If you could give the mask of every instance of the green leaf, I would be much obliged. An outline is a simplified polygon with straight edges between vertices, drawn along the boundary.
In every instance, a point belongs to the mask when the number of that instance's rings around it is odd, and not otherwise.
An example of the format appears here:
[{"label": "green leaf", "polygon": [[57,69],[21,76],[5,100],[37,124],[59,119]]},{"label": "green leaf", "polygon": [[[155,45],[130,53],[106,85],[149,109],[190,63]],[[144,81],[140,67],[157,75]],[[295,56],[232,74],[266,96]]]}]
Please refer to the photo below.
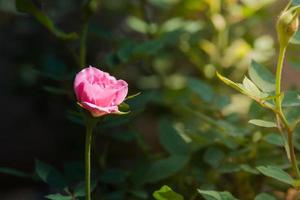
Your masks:
[{"label": "green leaf", "polygon": [[266,68],[253,60],[249,69],[249,75],[254,84],[264,92],[270,92],[275,91],[275,78],[273,74]]},{"label": "green leaf", "polygon": [[288,91],[284,93],[284,97],[282,102],[282,106],[285,107],[291,107],[300,106],[300,96],[298,92],[294,91]]},{"label": "green leaf", "polygon": [[72,200],[72,197],[70,196],[64,196],[60,194],[51,194],[44,197],[51,200]]},{"label": "green leaf", "polygon": [[256,174],[256,175],[259,174],[258,170],[255,168],[251,167],[251,166],[246,164],[242,164],[241,166],[240,164],[240,169],[249,173]]},{"label": "green leaf", "polygon": [[165,159],[158,160],[154,162],[150,165],[148,170],[145,175],[145,182],[156,182],[162,180],[171,176],[175,174],[185,167],[189,161],[190,157],[188,156],[179,156],[173,155]]},{"label": "green leaf", "polygon": [[270,128],[274,127],[278,127],[277,126],[275,122],[268,121],[257,119],[251,119],[253,120],[249,120],[249,124],[250,123],[257,126]]},{"label": "green leaf", "polygon": [[277,199],[273,196],[267,193],[261,193],[257,195],[254,200],[275,200]]},{"label": "green leaf", "polygon": [[[85,183],[83,182],[79,183],[74,189],[74,196],[77,197],[84,197],[85,195]],[[95,180],[91,180],[91,192],[92,192],[96,189],[97,183],[97,181]]]},{"label": "green leaf", "polygon": [[248,95],[255,97],[263,97],[262,93],[254,83],[249,79],[245,76],[244,80],[243,81],[243,86],[246,91],[247,91]]},{"label": "green leaf", "polygon": [[294,180],[293,179],[291,176],[284,171],[278,167],[274,166],[260,166],[256,168],[260,171],[260,172],[266,176],[273,178],[277,180],[285,183],[291,185],[293,185]]},{"label": "green leaf", "polygon": [[125,101],[131,99],[132,99],[140,95],[142,93],[140,92],[137,93],[132,95],[127,96],[125,100]]},{"label": "green leaf", "polygon": [[189,78],[187,82],[188,87],[190,90],[196,94],[202,99],[207,102],[211,102],[214,96],[213,90],[210,85],[207,84],[198,79],[194,78]]},{"label": "green leaf", "polygon": [[123,102],[122,103],[118,105],[119,110],[122,111],[126,112],[127,111],[128,112],[130,108],[130,107],[127,103]]},{"label": "green leaf", "polygon": [[74,40],[78,38],[78,35],[75,33],[74,32],[70,33],[65,33],[56,27],[51,19],[47,16],[41,11],[29,0],[16,0],[16,6],[18,11],[23,12],[29,13],[35,17],[37,21],[38,21],[50,31],[57,37],[64,40]]},{"label": "green leaf", "polygon": [[284,141],[282,137],[279,133],[275,134],[277,133],[271,133],[267,135],[264,138],[265,141],[271,144],[278,146],[284,146]]},{"label": "green leaf", "polygon": [[161,145],[165,148],[166,151],[173,155],[189,155],[189,153],[190,153],[188,144],[186,142],[176,130],[175,130],[171,121],[167,119],[161,119],[159,123],[159,137]]},{"label": "green leaf", "polygon": [[124,111],[119,111],[112,114],[117,115],[126,115],[130,113],[132,111],[128,111],[122,112]]},{"label": "green leaf", "polygon": [[37,174],[41,180],[47,183],[51,186],[56,188],[63,189],[67,184],[65,179],[56,169],[49,165],[38,160],[36,160],[36,164],[35,169]]},{"label": "green leaf", "polygon": [[203,160],[210,165],[215,168],[219,166],[221,161],[222,161],[225,155],[222,150],[218,149],[220,148],[213,147],[211,147],[207,149],[204,154]]},{"label": "green leaf", "polygon": [[145,33],[149,32],[151,27],[147,24],[148,23],[134,16],[129,16],[126,20],[126,22],[128,26],[129,27],[133,30],[141,33]]},{"label": "green leaf", "polygon": [[217,74],[216,72],[218,78],[226,84],[231,87],[246,95],[248,95],[244,88],[243,88],[241,84],[238,84],[223,76],[217,72]]},{"label": "green leaf", "polygon": [[217,72],[217,74],[218,78],[224,82],[226,84],[251,98],[257,101],[259,99],[267,97],[267,94],[264,93],[260,91],[257,87],[251,80],[246,77],[244,78],[243,83],[243,84],[236,83],[232,81],[231,80],[224,77]]},{"label": "green leaf", "polygon": [[31,175],[30,175],[18,170],[5,167],[0,167],[0,173],[2,173],[7,174],[19,177],[26,178],[31,177]]},{"label": "green leaf", "polygon": [[236,198],[230,193],[226,191],[222,192],[210,190],[202,190],[198,189],[198,191],[202,196],[204,199],[209,200],[239,200]]},{"label": "green leaf", "polygon": [[158,190],[153,193],[153,197],[157,200],[184,200],[183,196],[175,192],[169,187],[165,185],[163,186]]}]

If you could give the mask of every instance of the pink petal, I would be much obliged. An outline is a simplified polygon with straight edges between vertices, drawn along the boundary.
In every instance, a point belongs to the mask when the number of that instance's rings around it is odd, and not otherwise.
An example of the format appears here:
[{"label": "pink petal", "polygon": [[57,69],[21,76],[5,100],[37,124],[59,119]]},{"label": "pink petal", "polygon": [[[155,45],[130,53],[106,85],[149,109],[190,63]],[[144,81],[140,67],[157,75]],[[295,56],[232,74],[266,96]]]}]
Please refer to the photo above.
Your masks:
[{"label": "pink petal", "polygon": [[119,80],[118,83],[119,87],[117,93],[116,91],[116,96],[114,102],[115,105],[118,105],[124,101],[128,93],[128,85],[125,81],[121,80]]},{"label": "pink petal", "polygon": [[119,112],[118,108],[117,106],[105,107],[100,107],[94,104],[92,104],[88,102],[80,102],[83,107],[89,111],[92,115],[92,116],[97,117],[98,117],[108,114]]},{"label": "pink petal", "polygon": [[79,72],[76,76],[74,82],[74,88],[77,99],[80,103],[84,102],[84,107],[89,110],[90,109],[94,114],[99,116],[110,112],[109,110],[118,111],[117,106],[124,101],[127,95],[128,91],[128,85],[125,81],[121,80],[116,80],[116,78],[112,76],[108,73],[102,71],[94,67],[89,67],[84,69]]}]

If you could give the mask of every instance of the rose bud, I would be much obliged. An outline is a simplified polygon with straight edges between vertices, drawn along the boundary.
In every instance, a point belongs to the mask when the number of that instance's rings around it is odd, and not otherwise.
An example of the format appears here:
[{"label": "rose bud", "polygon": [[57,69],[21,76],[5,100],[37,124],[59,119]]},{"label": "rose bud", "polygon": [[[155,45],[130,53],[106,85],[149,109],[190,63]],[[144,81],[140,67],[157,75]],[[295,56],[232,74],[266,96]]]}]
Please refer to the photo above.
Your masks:
[{"label": "rose bud", "polygon": [[291,7],[291,8],[287,10],[282,12],[277,21],[277,25],[276,26],[278,38],[280,45],[284,46],[288,45],[288,44],[290,40],[297,31],[299,22],[298,19],[299,14],[298,7]]},{"label": "rose bud", "polygon": [[118,80],[114,77],[109,74],[91,66],[82,70],[76,75],[74,83],[74,88],[77,100],[79,105],[90,112],[93,117],[97,117],[109,114],[116,114],[120,113],[118,105],[122,103],[127,95],[128,91],[128,84],[123,80]]}]

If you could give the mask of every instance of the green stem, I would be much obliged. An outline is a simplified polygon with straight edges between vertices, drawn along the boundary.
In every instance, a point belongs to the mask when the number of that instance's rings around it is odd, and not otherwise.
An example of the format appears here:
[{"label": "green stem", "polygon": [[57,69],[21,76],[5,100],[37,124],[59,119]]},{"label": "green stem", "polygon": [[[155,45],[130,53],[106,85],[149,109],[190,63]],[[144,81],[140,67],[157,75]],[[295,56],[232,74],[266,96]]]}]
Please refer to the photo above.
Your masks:
[{"label": "green stem", "polygon": [[91,200],[91,188],[90,184],[91,170],[91,147],[93,131],[93,126],[91,123],[87,123],[86,132],[85,150],[85,177],[86,185],[85,183],[86,200]]},{"label": "green stem", "polygon": [[280,45],[280,47],[276,71],[276,89],[275,94],[276,92],[275,105],[275,110],[276,114],[282,123],[282,126],[283,124],[285,131],[286,129],[289,151],[289,156],[292,167],[298,178],[300,175],[296,157],[294,148],[293,137],[293,132],[282,110],[282,105],[281,107],[282,102],[281,85],[281,81],[284,59],[287,45]]},{"label": "green stem", "polygon": [[282,73],[284,58],[286,50],[286,46],[282,47],[281,45],[280,47],[278,59],[276,71],[276,99],[275,97],[276,109],[281,113],[282,113],[281,102],[282,99],[281,94],[281,81]]},{"label": "green stem", "polygon": [[292,167],[296,174],[298,178],[300,177],[299,168],[298,169],[297,159],[295,155],[294,145],[293,140],[293,133],[290,131],[288,131],[288,135],[287,136],[290,154],[290,156]]},{"label": "green stem", "polygon": [[280,45],[280,49],[279,52],[277,65],[276,72],[276,80],[275,85],[276,83],[275,100],[275,107],[276,115],[278,115],[288,132],[291,132],[289,124],[282,110],[282,105],[281,107],[283,97],[281,91],[281,82],[283,65],[285,56],[286,48],[288,46],[282,45]]},{"label": "green stem", "polygon": [[88,22],[84,22],[80,38],[80,42],[79,59],[79,63],[81,68],[84,68],[86,64],[86,44],[88,28]]}]

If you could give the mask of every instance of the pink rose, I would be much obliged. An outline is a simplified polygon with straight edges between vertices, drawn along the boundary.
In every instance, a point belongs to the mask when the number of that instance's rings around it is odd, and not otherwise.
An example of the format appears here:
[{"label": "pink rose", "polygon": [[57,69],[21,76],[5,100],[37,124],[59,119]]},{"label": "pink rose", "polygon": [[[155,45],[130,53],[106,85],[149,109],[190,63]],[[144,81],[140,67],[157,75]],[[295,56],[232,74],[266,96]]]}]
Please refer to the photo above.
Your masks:
[{"label": "pink rose", "polygon": [[127,95],[128,89],[128,84],[123,80],[118,80],[114,77],[109,75],[109,74],[91,66],[82,70],[76,75],[74,83],[74,88],[75,92],[79,105],[80,105],[87,110],[93,115],[91,116],[97,117],[112,113],[119,113],[118,105],[122,103]]}]

